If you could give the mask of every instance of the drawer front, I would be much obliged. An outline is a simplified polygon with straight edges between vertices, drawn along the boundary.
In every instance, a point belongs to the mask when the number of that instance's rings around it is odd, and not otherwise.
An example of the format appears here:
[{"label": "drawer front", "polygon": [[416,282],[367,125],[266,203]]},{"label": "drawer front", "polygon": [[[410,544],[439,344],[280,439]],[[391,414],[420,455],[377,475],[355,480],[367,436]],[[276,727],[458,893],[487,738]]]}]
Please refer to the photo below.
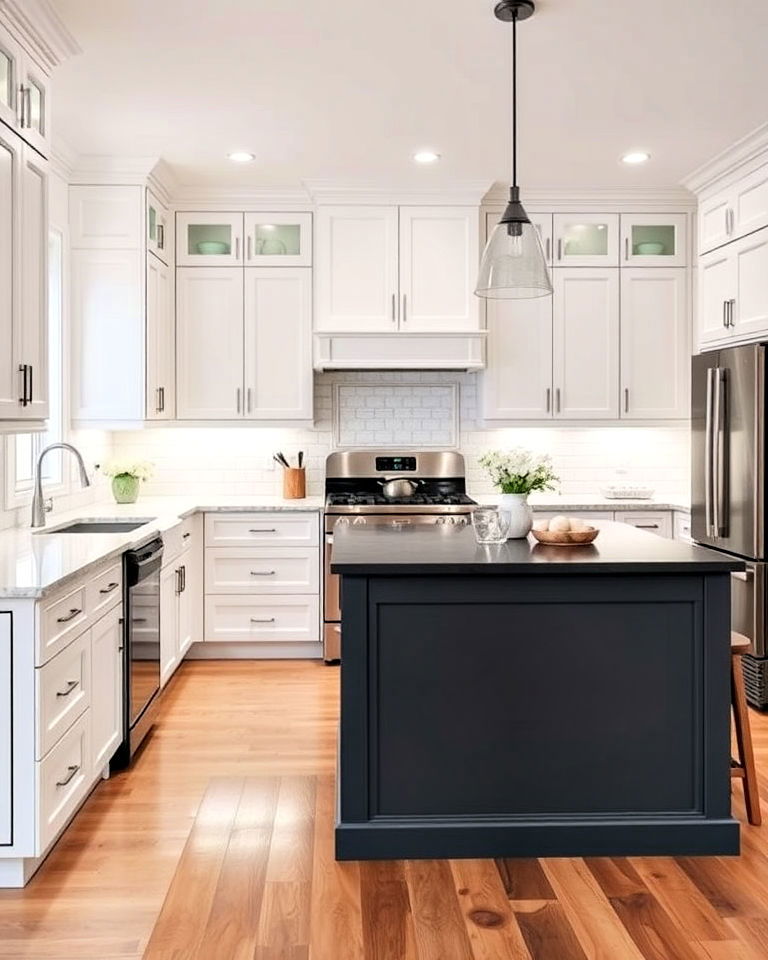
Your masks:
[{"label": "drawer front", "polygon": [[230,514],[208,513],[205,517],[205,547],[233,547],[274,545],[287,546],[315,546],[319,544],[319,515],[315,513],[283,513]]},{"label": "drawer front", "polygon": [[674,515],[674,539],[688,542],[692,542],[691,529],[691,514],[681,511],[676,511]]},{"label": "drawer front", "polygon": [[205,602],[205,639],[209,641],[230,642],[315,642],[319,640],[319,598],[311,596],[267,596],[263,597],[221,596],[207,596]]},{"label": "drawer front", "polygon": [[84,797],[90,785],[90,741],[89,712],[86,711],[38,765],[39,816],[37,849],[39,855],[46,849],[74,812]]},{"label": "drawer front", "polygon": [[37,729],[37,759],[41,759],[56,743],[89,706],[91,698],[91,632],[87,631],[36,671]]},{"label": "drawer front", "polygon": [[84,629],[88,619],[87,610],[87,584],[82,584],[76,588],[54,600],[44,600],[39,606],[39,643],[37,663],[40,666],[61,650]]},{"label": "drawer front", "polygon": [[287,547],[278,549],[258,548],[245,549],[229,548],[208,548],[205,552],[205,593],[210,594],[319,594],[319,548],[304,549]]},{"label": "drawer front", "polygon": [[670,513],[660,511],[638,512],[617,513],[617,518],[623,522],[657,535],[668,538],[672,538],[672,522]]},{"label": "drawer front", "polygon": [[122,562],[110,567],[87,584],[87,613],[92,623],[122,600]]}]

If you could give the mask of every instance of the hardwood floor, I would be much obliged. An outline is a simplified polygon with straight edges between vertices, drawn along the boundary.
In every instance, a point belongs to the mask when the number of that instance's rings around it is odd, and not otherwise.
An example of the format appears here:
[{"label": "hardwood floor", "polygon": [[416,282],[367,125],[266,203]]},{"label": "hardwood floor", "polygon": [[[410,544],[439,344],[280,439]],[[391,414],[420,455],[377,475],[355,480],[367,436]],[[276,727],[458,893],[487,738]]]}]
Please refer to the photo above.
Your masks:
[{"label": "hardwood floor", "polygon": [[[768,827],[744,827],[741,858],[663,858],[336,863],[333,858],[334,775],[339,671],[316,662],[206,662],[185,663],[164,698],[158,727],[131,771],[100,784],[30,885],[24,891],[0,891],[0,958],[195,960],[631,960],[761,960],[768,955]],[[762,797],[768,798],[768,717],[750,711]],[[745,821],[741,784],[734,784],[734,810]]]}]

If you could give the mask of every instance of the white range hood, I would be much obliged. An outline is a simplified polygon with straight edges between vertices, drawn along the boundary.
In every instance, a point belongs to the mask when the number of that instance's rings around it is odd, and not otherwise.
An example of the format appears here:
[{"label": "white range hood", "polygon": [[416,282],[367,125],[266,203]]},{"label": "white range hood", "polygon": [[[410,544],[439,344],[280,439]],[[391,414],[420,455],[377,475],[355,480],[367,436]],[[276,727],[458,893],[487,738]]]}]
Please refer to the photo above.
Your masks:
[{"label": "white range hood", "polygon": [[330,370],[449,370],[466,371],[479,370],[485,368],[485,348],[486,330],[469,332],[433,334],[405,333],[316,333],[314,345],[314,368],[319,371]]}]

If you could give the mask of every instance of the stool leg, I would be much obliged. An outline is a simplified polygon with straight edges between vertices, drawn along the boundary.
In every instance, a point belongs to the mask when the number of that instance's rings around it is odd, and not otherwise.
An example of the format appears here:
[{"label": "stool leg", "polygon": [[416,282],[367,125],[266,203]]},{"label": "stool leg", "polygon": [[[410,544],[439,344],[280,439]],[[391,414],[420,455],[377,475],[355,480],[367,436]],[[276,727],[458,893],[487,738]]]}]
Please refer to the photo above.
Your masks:
[{"label": "stool leg", "polygon": [[745,693],[741,656],[732,656],[731,684],[732,688],[732,699],[737,746],[739,755],[738,759],[744,770],[743,780],[745,799],[749,823],[758,827],[761,823],[761,813],[748,710]]}]

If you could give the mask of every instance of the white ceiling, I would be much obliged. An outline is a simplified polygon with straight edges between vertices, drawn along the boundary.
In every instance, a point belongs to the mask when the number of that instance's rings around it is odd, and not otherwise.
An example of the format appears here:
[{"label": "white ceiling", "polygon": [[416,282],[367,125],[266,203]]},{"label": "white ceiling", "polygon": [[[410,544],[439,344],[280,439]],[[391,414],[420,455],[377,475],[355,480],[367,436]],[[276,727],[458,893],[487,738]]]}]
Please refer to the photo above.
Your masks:
[{"label": "white ceiling", "polygon": [[[55,0],[56,7],[85,52],[61,67],[56,76],[56,129],[78,153],[165,157],[181,183],[295,187],[304,179],[362,180],[410,186],[464,180],[504,181],[508,168],[509,28],[492,17],[493,0],[138,0]],[[768,118],[768,1],[755,0],[540,0],[535,18],[520,25],[521,141],[520,173],[523,187],[669,186]],[[433,147],[444,156],[440,165],[417,169],[409,158],[418,147]],[[650,150],[653,161],[642,168],[626,168],[617,158],[630,147]],[[223,157],[234,148],[255,152],[256,163],[237,167]]]}]

